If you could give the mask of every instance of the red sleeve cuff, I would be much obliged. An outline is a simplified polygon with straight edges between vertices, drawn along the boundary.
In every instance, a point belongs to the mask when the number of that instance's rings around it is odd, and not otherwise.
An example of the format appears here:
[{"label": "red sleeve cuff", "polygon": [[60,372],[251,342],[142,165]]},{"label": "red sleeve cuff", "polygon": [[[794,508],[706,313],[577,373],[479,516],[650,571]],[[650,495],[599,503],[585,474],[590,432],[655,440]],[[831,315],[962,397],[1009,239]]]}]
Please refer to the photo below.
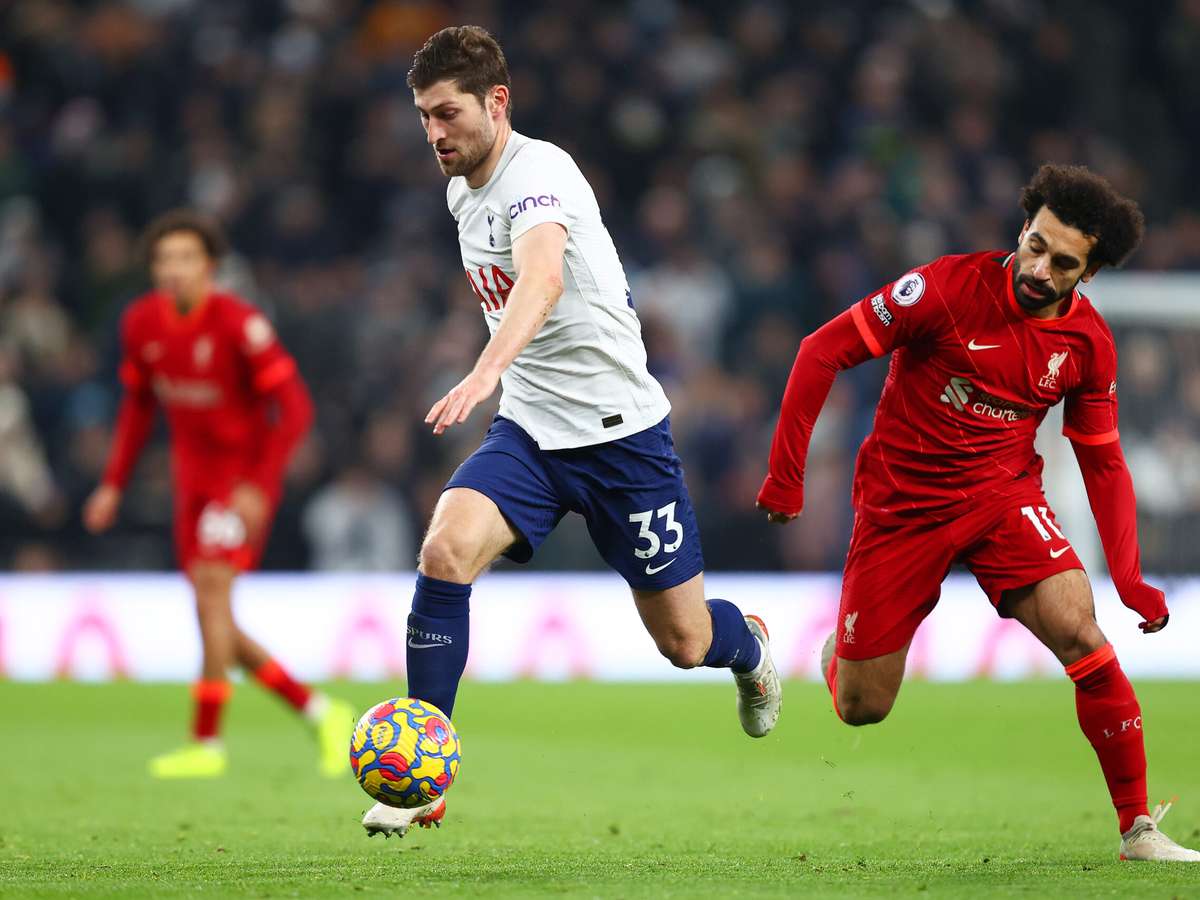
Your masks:
[{"label": "red sleeve cuff", "polygon": [[131,362],[127,359],[120,364],[118,375],[119,379],[122,385],[129,390],[134,391],[140,391],[145,385],[145,378],[141,371]]},{"label": "red sleeve cuff", "polygon": [[1112,430],[1101,434],[1087,434],[1079,432],[1064,425],[1063,432],[1064,436],[1076,443],[1088,446],[1097,446],[1111,443],[1119,439],[1119,433],[1117,429]]},{"label": "red sleeve cuff", "polygon": [[757,501],[761,506],[772,512],[782,513],[788,515],[797,515],[801,512],[803,505],[803,488],[789,489],[783,486],[769,474],[763,484],[758,494]]},{"label": "red sleeve cuff", "polygon": [[254,375],[254,388],[261,393],[267,393],[293,376],[296,370],[295,362],[289,357],[283,357],[271,363]]}]

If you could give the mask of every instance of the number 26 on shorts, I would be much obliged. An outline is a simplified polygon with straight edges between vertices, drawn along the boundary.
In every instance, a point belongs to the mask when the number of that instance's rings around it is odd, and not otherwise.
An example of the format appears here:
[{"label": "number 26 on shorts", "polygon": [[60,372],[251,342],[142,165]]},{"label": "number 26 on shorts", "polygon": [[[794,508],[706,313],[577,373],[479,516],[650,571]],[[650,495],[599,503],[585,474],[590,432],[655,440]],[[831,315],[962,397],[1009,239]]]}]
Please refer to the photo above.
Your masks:
[{"label": "number 26 on shorts", "polygon": [[[672,502],[656,510],[651,510],[630,514],[628,518],[629,522],[639,525],[638,540],[647,542],[647,546],[643,548],[634,547],[634,553],[638,559],[650,559],[662,552],[673,553],[681,547],[684,537],[684,528],[675,518],[676,500]],[[664,544],[660,538],[650,527],[652,521],[655,517],[665,520],[665,532],[673,538]]]}]

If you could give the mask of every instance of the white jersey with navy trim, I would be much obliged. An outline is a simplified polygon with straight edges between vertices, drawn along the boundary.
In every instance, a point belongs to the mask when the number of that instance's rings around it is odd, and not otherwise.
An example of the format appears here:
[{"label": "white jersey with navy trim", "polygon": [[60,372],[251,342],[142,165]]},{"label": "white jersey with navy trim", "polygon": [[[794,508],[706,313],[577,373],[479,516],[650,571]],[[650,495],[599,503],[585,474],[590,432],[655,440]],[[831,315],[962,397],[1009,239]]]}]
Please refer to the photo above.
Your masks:
[{"label": "white jersey with navy trim", "polygon": [[492,334],[499,326],[507,298],[516,277],[512,254],[512,243],[533,226],[548,222],[561,223],[568,235],[564,256],[562,296],[543,327],[501,377],[500,414],[522,426],[543,450],[581,447],[620,439],[656,424],[670,412],[670,403],[649,370],[639,321],[631,302],[626,274],[603,220],[593,191],[570,155],[555,145],[513,132],[488,183],[472,190],[462,176],[449,179],[447,203],[457,223],[463,264]]}]

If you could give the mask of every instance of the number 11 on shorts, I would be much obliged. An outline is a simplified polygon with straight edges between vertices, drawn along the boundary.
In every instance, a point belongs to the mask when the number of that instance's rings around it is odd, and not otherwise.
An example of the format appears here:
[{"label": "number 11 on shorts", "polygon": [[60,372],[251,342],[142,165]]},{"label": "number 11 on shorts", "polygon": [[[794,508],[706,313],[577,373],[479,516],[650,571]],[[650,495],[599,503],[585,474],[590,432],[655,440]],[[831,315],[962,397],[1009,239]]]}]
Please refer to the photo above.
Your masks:
[{"label": "number 11 on shorts", "polygon": [[1049,516],[1047,507],[1043,506],[1036,507],[1026,506],[1020,510],[1023,515],[1028,518],[1043,540],[1047,543],[1053,539],[1050,530],[1059,538],[1066,540],[1065,536]]}]

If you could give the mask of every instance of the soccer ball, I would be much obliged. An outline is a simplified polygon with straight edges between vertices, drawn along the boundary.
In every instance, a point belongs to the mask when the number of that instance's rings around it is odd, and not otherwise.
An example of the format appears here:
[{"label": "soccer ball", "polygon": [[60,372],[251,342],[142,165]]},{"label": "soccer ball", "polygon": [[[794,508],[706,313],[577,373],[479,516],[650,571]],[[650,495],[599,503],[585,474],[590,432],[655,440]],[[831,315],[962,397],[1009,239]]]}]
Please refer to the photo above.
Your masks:
[{"label": "soccer ball", "polygon": [[367,794],[377,801],[389,806],[410,809],[425,805],[442,796],[451,785],[459,768],[461,748],[459,739],[448,717],[433,705],[413,698],[394,698],[382,702],[366,712],[356,724],[350,743],[350,763],[356,778]]}]

